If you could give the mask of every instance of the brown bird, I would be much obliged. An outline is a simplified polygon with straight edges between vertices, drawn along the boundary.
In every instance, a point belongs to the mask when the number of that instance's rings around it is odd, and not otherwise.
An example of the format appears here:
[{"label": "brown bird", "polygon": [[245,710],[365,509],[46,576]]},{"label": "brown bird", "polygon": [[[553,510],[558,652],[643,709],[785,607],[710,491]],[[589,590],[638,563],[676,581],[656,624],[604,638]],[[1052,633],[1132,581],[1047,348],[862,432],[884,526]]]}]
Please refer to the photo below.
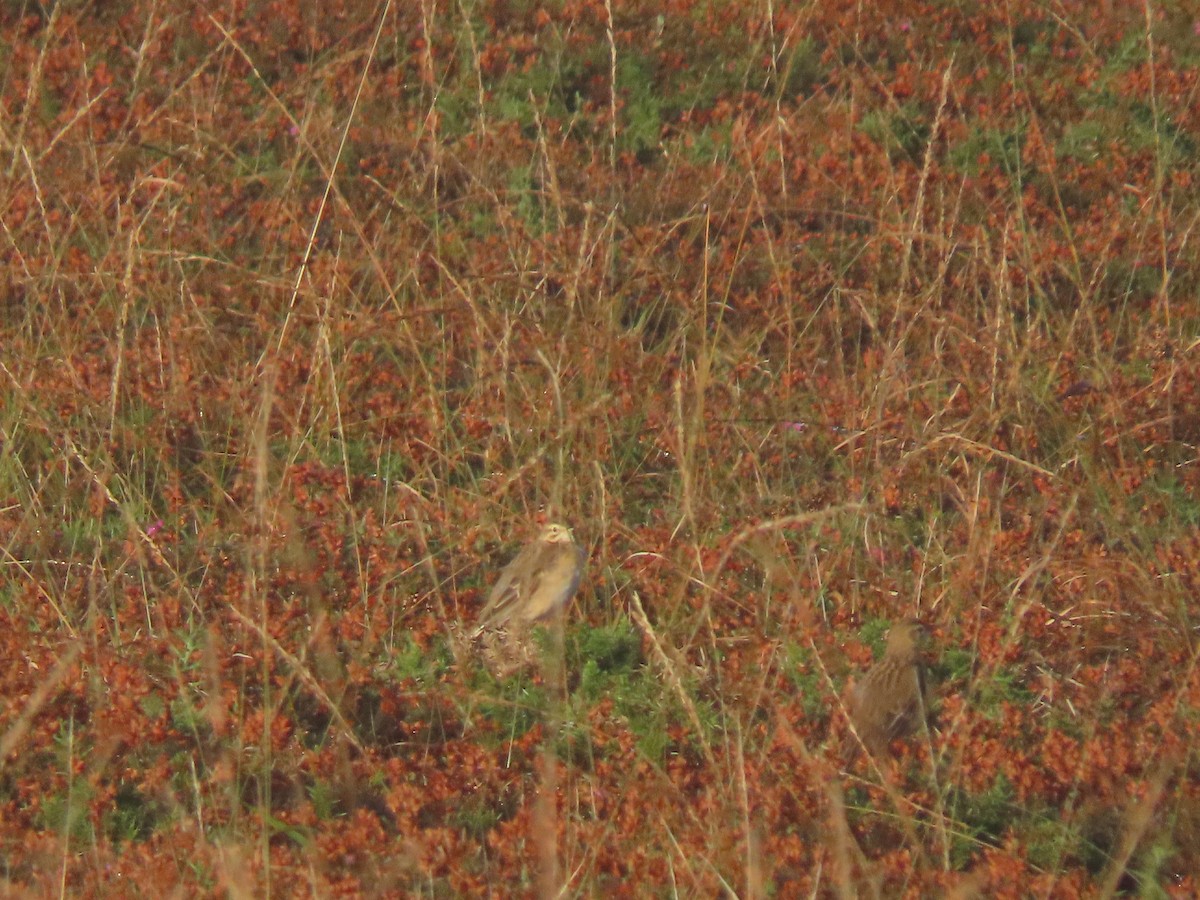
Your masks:
[{"label": "brown bird", "polygon": [[506,626],[520,629],[546,617],[569,602],[578,588],[585,558],[584,550],[575,543],[570,528],[554,523],[546,525],[537,538],[525,546],[501,573],[482,610],[474,636]]},{"label": "brown bird", "polygon": [[[916,619],[908,619],[894,625],[888,635],[884,656],[862,678],[855,686],[850,699],[849,712],[859,739],[871,755],[879,760],[885,758],[892,741],[912,733],[925,718],[925,684],[923,668],[923,650],[928,638],[928,629]],[[857,754],[859,742],[851,737],[847,765]]]}]

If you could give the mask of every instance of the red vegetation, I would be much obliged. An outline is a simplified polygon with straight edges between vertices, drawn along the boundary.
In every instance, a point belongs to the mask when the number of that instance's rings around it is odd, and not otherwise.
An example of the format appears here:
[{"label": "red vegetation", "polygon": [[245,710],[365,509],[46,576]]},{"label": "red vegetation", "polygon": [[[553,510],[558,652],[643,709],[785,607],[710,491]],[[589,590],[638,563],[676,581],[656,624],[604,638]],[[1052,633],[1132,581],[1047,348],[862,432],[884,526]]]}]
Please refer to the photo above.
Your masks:
[{"label": "red vegetation", "polygon": [[[1196,248],[1200,23],[1186,5],[831,3],[826,5],[600,2],[150,4],[5,4],[0,275],[0,851],[3,886],[12,895],[378,895],[679,894],[1080,896],[1151,888],[1191,897],[1200,865],[1200,786],[1195,761],[1200,555],[1200,354]],[[496,683],[463,640],[501,560],[552,514],[571,524],[591,557],[559,661]],[[932,727],[883,763],[837,770],[846,679],[866,668],[887,622],[918,613],[936,627]]]}]

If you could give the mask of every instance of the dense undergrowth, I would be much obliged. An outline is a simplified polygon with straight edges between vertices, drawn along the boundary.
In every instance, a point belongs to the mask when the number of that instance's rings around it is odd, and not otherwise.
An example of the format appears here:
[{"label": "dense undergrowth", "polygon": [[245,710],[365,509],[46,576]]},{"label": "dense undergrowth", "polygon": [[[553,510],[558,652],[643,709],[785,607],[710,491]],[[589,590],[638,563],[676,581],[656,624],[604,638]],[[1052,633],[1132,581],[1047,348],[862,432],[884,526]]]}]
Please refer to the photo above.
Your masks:
[{"label": "dense undergrowth", "polygon": [[[1193,896],[1200,888],[1200,673],[1200,297],[1200,20],[1186,3],[519,2],[411,3],[13,3],[0,6],[0,255],[0,885],[11,896],[374,895],[935,896]],[[569,522],[590,556],[583,588],[568,616],[561,662],[496,680],[462,641],[499,566],[549,517]],[[934,726],[887,767],[839,769],[845,683],[868,664],[889,621],[918,614],[935,627]]]}]

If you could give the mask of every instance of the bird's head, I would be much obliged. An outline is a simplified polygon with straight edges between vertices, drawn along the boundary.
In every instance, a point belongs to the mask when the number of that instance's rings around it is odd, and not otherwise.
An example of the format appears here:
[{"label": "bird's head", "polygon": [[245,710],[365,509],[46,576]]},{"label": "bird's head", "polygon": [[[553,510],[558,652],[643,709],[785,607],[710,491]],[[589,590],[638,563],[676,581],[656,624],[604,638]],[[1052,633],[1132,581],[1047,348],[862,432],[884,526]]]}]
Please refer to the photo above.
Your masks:
[{"label": "bird's head", "polygon": [[573,543],[573,536],[571,531],[568,527],[555,523],[550,523],[544,527],[540,536],[540,540],[549,543]]},{"label": "bird's head", "polygon": [[894,625],[889,632],[885,652],[886,656],[914,659],[920,656],[929,639],[929,629],[925,624],[916,619],[906,619]]}]

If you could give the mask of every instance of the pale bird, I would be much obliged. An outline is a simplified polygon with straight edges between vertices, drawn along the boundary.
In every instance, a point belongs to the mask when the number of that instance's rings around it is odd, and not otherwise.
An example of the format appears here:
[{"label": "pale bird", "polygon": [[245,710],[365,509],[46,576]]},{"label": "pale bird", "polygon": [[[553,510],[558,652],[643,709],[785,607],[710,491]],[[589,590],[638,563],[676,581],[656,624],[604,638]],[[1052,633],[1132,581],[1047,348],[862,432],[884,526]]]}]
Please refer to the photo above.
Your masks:
[{"label": "pale bird", "polygon": [[[920,726],[925,714],[924,646],[928,638],[928,629],[914,618],[895,624],[889,632],[884,655],[856,684],[850,699],[849,712],[858,736],[870,754],[878,759],[885,757],[893,740],[906,736]],[[857,754],[858,742],[851,739],[847,763]]]},{"label": "pale bird", "polygon": [[575,543],[571,530],[565,526],[551,523],[545,526],[537,538],[525,546],[501,573],[480,614],[475,637],[488,630],[510,627],[518,630],[545,618],[568,603],[578,589],[585,559],[584,550]]}]

